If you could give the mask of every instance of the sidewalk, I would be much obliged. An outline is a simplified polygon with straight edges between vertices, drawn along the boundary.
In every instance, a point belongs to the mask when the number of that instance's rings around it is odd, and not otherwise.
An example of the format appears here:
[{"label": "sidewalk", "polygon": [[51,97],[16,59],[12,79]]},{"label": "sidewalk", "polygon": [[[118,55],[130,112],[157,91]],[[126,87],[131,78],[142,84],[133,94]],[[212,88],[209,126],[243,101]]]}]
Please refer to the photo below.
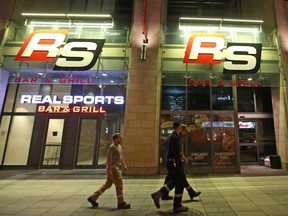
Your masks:
[{"label": "sidewalk", "polygon": [[[48,170],[26,171],[0,171],[0,215],[29,215],[58,216],[73,215],[90,216],[94,215],[99,216],[139,216],[174,215],[168,211],[172,209],[172,201],[160,201],[161,209],[156,209],[151,198],[150,194],[160,188],[164,181],[164,176],[134,177],[124,176],[124,186],[125,198],[127,202],[131,203],[132,208],[128,210],[119,210],[115,207],[117,206],[114,186],[103,194],[98,200],[100,208],[91,208],[86,199],[92,193],[100,186],[104,183],[106,177],[104,171],[87,170],[83,171],[58,171]],[[249,170],[240,175],[217,175],[187,176],[190,183],[196,189],[202,191],[202,194],[192,202],[188,200],[188,194],[184,191],[183,205],[189,206],[189,212],[177,215],[194,215],[221,216],[225,215],[233,216],[238,215],[242,216],[283,215],[288,215],[288,176],[286,171],[274,171],[267,167],[267,172],[271,176],[259,175],[249,175]]]}]

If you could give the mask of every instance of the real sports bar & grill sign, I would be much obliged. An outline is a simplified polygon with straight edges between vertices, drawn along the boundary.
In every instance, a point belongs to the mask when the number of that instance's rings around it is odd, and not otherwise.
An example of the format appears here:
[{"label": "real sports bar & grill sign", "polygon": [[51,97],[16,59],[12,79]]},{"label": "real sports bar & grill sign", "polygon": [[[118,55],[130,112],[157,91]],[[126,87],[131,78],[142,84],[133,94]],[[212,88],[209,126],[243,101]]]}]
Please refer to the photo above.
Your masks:
[{"label": "real sports bar & grill sign", "polygon": [[262,44],[252,43],[227,43],[227,47],[224,51],[225,39],[225,34],[202,34],[193,34],[190,38],[187,45],[183,63],[213,64],[220,64],[224,58],[223,71],[224,74],[252,74],[257,73],[260,67],[261,57]]},{"label": "real sports bar & grill sign", "polygon": [[45,96],[41,95],[21,95],[20,103],[25,104],[37,104],[37,109],[36,109],[38,113],[92,113],[97,114],[95,113],[102,114],[107,112],[104,106],[122,105],[126,102],[123,96],[92,96],[88,95],[84,96],[78,95],[75,96],[71,95],[64,95],[61,99],[56,95],[52,96],[48,95]]}]

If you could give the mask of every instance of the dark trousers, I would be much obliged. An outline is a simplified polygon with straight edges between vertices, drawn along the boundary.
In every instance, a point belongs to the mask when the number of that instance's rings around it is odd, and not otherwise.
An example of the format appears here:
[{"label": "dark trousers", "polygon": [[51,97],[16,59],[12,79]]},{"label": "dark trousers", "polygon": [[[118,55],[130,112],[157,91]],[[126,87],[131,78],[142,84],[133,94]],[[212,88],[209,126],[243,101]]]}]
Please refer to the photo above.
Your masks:
[{"label": "dark trousers", "polygon": [[187,182],[186,177],[184,171],[183,165],[181,160],[177,161],[176,162],[176,168],[173,163],[174,162],[168,161],[166,162],[166,166],[168,173],[168,175],[170,179],[160,190],[161,193],[164,194],[168,192],[174,188],[175,186],[174,199],[174,205],[173,203],[174,208],[177,208],[181,206],[182,199],[185,181]]}]

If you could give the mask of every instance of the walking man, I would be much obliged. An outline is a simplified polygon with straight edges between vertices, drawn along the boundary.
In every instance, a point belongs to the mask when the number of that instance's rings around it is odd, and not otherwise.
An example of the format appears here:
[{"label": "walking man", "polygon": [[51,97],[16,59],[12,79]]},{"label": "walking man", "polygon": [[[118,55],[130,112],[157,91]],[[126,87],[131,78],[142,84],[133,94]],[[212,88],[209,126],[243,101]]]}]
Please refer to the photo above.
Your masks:
[{"label": "walking man", "polygon": [[104,185],[103,185],[92,195],[87,199],[91,204],[94,207],[98,207],[99,204],[96,201],[102,193],[103,193],[112,186],[113,182],[115,184],[116,190],[117,199],[118,203],[117,208],[120,209],[129,209],[131,208],[130,204],[128,204],[124,201],[123,192],[123,182],[121,174],[119,170],[123,167],[127,171],[127,167],[122,157],[122,148],[120,144],[122,141],[122,137],[120,133],[117,133],[113,135],[113,142],[108,149],[107,154],[107,165],[106,169],[107,173],[107,179]]},{"label": "walking man", "polygon": [[180,133],[181,133],[181,124],[178,122],[173,122],[173,130],[172,134],[168,138],[167,142],[166,157],[166,164],[168,175],[170,178],[169,182],[163,186],[157,191],[151,194],[153,200],[156,207],[160,209],[160,200],[161,196],[171,190],[175,187],[174,197],[173,204],[173,213],[177,213],[184,212],[188,211],[188,207],[182,205],[182,201],[184,186],[185,179],[186,179],[183,166],[182,161],[186,164],[188,163],[188,159],[183,155],[182,148]]},{"label": "walking man", "polygon": [[[201,191],[196,192],[188,182],[186,176],[185,174],[185,176],[184,187],[187,191],[190,198],[190,200],[192,200],[196,197],[198,197],[201,193]],[[174,198],[168,194],[170,193],[167,191],[166,191],[162,194],[161,199],[164,200],[170,200]],[[181,124],[181,130],[182,128],[180,135],[181,139],[183,138],[181,136],[185,135],[187,132],[187,126],[183,124]],[[164,182],[164,185],[168,183],[170,181],[171,177],[168,175],[167,175]],[[182,148],[183,150],[183,145]]]}]

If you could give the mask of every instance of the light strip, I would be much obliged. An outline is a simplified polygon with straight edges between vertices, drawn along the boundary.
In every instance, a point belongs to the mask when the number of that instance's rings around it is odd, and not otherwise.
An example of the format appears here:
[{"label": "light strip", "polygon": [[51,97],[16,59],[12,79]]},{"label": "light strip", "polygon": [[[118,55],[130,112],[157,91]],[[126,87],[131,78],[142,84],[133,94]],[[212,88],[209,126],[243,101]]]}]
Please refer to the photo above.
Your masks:
[{"label": "light strip", "polygon": [[32,22],[28,22],[27,26],[43,26],[43,27],[47,26],[51,27],[56,26],[71,27],[75,27],[92,28],[113,28],[113,23],[103,23],[105,22],[99,23],[83,23],[63,22],[54,22],[36,21],[30,21]]},{"label": "light strip", "polygon": [[69,17],[90,17],[105,18],[112,18],[112,16],[108,14],[66,14],[68,18]]},{"label": "light strip", "polygon": [[222,19],[218,18],[200,18],[186,17],[180,17],[180,21],[181,19],[184,20],[191,20],[206,21],[222,21]]},{"label": "light strip", "polygon": [[[198,30],[205,29],[208,31],[219,29],[219,30],[232,31],[253,32],[261,32],[262,30],[261,25],[265,22],[262,20],[254,20],[228,19],[212,18],[208,18],[186,17],[180,17],[179,20],[179,30]],[[230,24],[231,25],[235,22],[236,26],[225,26]],[[199,26],[199,24],[202,22],[204,26]],[[209,22],[207,26],[207,21],[212,23],[210,23]],[[192,22],[195,21],[197,22]]]},{"label": "light strip", "polygon": [[108,14],[61,14],[45,13],[21,13],[22,16],[31,17],[87,17],[104,18],[112,18],[112,16]]},{"label": "light strip", "polygon": [[43,16],[44,17],[51,16],[56,17],[54,16],[59,17],[66,17],[66,14],[57,14],[43,13],[21,13],[22,16]]},{"label": "light strip", "polygon": [[254,24],[258,23],[256,24],[262,24],[265,22],[262,20],[248,20],[234,19],[223,19],[224,22],[239,22],[244,23],[242,22],[247,23],[256,23]]},{"label": "light strip", "polygon": [[27,25],[30,26],[43,26],[47,25],[48,26],[59,25],[64,26],[68,26],[72,24],[71,22],[50,22],[46,21],[48,22],[42,21],[31,21],[30,23],[29,21]]},{"label": "light strip", "polygon": [[[26,17],[27,21],[26,19],[25,25],[30,26],[43,26],[43,27],[47,26],[51,27],[55,26],[87,28],[113,28],[114,24],[114,20],[112,16],[108,14],[63,14],[41,13],[22,13],[22,15]],[[52,17],[57,18],[59,17],[59,22],[55,21],[41,21],[45,18],[47,18],[48,19]],[[77,22],[73,21],[78,18],[85,18],[86,22],[79,22],[82,20],[77,20]],[[37,16],[39,19],[39,21],[37,21]],[[29,20],[29,19],[33,19],[34,20]],[[89,20],[86,19],[89,18]]]}]

